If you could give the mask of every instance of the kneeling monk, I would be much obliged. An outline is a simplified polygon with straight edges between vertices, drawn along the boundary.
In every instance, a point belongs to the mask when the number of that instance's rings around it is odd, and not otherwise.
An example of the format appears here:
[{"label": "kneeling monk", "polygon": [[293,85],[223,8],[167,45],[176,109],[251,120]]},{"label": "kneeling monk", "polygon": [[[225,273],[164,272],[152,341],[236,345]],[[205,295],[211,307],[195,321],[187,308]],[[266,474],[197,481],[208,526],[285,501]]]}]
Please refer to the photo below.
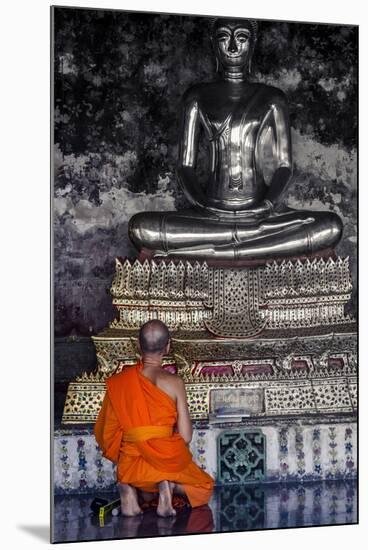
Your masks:
[{"label": "kneeling monk", "polygon": [[139,343],[142,359],[135,366],[125,367],[121,373],[113,375],[106,379],[107,390],[94,429],[95,437],[105,457],[117,464],[117,477],[123,515],[136,515],[142,512],[137,500],[137,488],[149,493],[159,493],[157,515],[166,516],[177,514],[172,504],[173,492],[181,493],[187,497],[191,506],[195,507],[207,504],[213,490],[214,479],[194,463],[189,444],[192,438],[192,425],[188,408],[184,383],[179,376],[165,371],[162,367],[162,358],[168,353],[170,346],[170,336],[166,324],[154,319],[142,325],[139,335]]}]

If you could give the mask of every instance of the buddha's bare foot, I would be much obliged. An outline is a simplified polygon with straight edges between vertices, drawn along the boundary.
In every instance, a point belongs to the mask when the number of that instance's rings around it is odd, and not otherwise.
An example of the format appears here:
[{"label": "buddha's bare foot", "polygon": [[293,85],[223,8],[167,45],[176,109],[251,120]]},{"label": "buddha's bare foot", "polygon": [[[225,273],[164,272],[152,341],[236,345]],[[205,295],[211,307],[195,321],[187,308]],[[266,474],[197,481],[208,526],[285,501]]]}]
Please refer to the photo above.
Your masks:
[{"label": "buddha's bare foot", "polygon": [[169,253],[163,250],[154,250],[152,254],[152,257],[167,257]]},{"label": "buddha's bare foot", "polygon": [[162,481],[158,484],[159,490],[159,501],[157,509],[157,514],[161,517],[168,517],[176,515],[176,511],[172,505],[172,497],[173,483],[166,480]]},{"label": "buddha's bare foot", "polygon": [[195,259],[198,255],[201,257],[211,258],[215,256],[216,252],[215,247],[211,246],[203,245],[192,245],[194,246],[180,248],[176,249],[172,249],[168,252],[159,250],[156,250],[153,255],[153,257],[167,257],[176,256],[180,257],[182,256],[195,257]]},{"label": "buddha's bare foot", "polygon": [[135,488],[128,484],[123,483],[119,483],[118,486],[120,494],[121,504],[121,511],[123,516],[131,517],[139,515],[143,513],[142,509],[139,506],[137,497],[137,493]]}]

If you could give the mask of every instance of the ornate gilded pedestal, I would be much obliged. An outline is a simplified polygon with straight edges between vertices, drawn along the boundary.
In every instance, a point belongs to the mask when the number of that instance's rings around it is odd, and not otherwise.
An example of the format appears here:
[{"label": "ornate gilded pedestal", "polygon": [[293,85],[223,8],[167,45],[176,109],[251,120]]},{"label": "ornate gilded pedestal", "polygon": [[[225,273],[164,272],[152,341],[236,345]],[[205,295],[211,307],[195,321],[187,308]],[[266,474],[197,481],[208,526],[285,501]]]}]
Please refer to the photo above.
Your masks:
[{"label": "ornate gilded pedestal", "polygon": [[136,360],[136,335],[141,324],[150,319],[159,318],[169,326],[172,334],[172,355],[166,358],[166,365],[177,370],[185,380],[192,419],[208,420],[221,397],[219,390],[233,390],[233,404],[242,403],[244,415],[254,418],[342,413],[354,414],[356,407],[356,344],[355,321],[343,311],[352,289],[348,258],[331,257],[266,263],[254,266],[226,267],[210,266],[204,262],[141,261],[116,260],[116,271],[110,292],[118,314],[108,327],[94,338],[98,362],[97,370],[90,374],[85,373],[69,386],[63,417],[63,423],[94,423],[105,391],[104,379]]},{"label": "ornate gilded pedestal", "polygon": [[[195,460],[222,484],[261,481],[278,481],[352,478],[356,475],[356,418],[357,396],[356,331],[355,321],[343,311],[352,289],[348,258],[329,257],[227,267],[211,266],[204,262],[138,261],[116,260],[116,271],[110,292],[118,314],[107,328],[93,338],[99,363],[95,372],[83,375],[69,385],[63,418],[63,424],[91,424],[91,428],[64,427],[57,435],[61,473],[67,456],[69,468],[56,484],[58,492],[101,490],[112,488],[115,467],[101,456],[91,431],[105,392],[105,378],[137,360],[136,338],[140,325],[149,319],[160,318],[169,326],[172,336],[172,354],[165,358],[165,368],[179,372],[185,382],[194,431],[191,447]],[[76,468],[81,456],[85,464],[85,471]]]}]

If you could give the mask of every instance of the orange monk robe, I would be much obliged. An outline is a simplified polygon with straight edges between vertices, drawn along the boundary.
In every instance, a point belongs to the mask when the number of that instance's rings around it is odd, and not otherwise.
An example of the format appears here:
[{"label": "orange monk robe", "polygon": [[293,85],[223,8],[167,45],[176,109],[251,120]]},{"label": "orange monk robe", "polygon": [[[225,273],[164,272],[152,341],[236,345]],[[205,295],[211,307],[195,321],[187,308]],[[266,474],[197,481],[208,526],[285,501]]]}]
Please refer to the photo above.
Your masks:
[{"label": "orange monk robe", "polygon": [[149,492],[158,492],[158,482],[165,480],[174,481],[182,486],[192,507],[207,504],[213,491],[214,479],[194,463],[192,454],[181,435],[173,430],[177,420],[176,402],[166,393],[141,373],[143,366],[141,362],[134,366],[124,368],[122,372],[106,379],[107,390],[94,429],[95,438],[101,449],[103,456],[117,464],[117,481],[129,484]]}]

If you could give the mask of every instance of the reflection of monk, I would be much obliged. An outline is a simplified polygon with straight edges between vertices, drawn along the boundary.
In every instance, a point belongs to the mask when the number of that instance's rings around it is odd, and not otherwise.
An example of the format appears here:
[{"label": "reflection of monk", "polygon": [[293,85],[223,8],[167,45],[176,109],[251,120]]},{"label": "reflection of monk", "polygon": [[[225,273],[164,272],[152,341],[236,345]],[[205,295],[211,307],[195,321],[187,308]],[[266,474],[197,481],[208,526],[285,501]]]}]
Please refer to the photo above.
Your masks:
[{"label": "reflection of monk", "polygon": [[161,364],[164,355],[168,353],[170,345],[168,328],[161,322],[155,319],[142,326],[139,336],[139,344],[143,360],[132,367],[126,367],[121,373],[113,375],[106,380],[107,390],[94,429],[95,437],[105,457],[117,464],[117,477],[123,515],[133,516],[142,513],[137,497],[137,489],[144,491],[146,495],[159,492],[158,515],[165,516],[177,514],[172,504],[173,491],[181,494],[187,497],[191,506],[195,507],[207,504],[213,489],[214,479],[194,463],[189,446],[192,436],[192,426],[187,403],[184,383],[180,377],[163,370]]},{"label": "reflection of monk", "polygon": [[157,522],[152,522],[152,514],[141,514],[129,517],[124,516],[121,521],[112,524],[114,538],[128,538],[164,536],[168,536],[190,534],[212,533],[215,527],[213,516],[211,509],[208,505],[207,505],[184,510],[175,516],[157,518]]}]

